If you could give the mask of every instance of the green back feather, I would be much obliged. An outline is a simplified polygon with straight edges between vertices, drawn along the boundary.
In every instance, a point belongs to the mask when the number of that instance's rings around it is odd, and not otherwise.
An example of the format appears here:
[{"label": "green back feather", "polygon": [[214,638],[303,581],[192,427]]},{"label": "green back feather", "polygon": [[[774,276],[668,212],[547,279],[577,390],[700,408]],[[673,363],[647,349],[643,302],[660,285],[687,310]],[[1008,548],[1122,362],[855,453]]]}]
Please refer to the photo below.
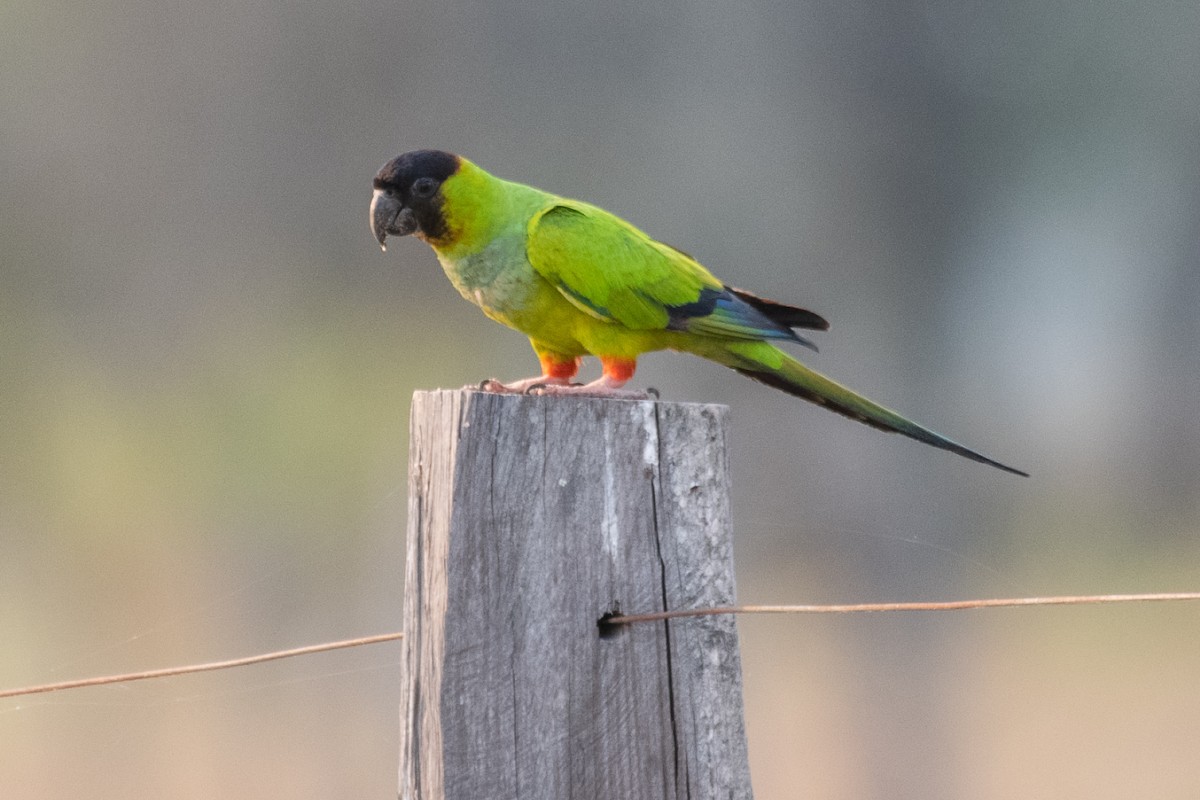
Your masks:
[{"label": "green back feather", "polygon": [[593,206],[575,201],[559,200],[530,219],[526,253],[533,268],[574,304],[593,316],[613,321],[635,330],[666,329],[670,321],[670,308],[695,303],[704,288],[721,290],[722,283],[698,263],[674,249],[655,241],[639,230],[611,214]]}]

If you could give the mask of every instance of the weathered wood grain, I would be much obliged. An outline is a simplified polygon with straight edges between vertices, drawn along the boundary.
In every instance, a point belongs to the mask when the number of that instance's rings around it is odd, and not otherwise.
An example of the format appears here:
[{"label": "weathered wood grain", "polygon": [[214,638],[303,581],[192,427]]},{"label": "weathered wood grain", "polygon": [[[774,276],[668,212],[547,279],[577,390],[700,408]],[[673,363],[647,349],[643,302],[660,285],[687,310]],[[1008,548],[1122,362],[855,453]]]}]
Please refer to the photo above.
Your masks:
[{"label": "weathered wood grain", "polygon": [[440,391],[417,393],[413,401],[401,715],[401,799],[406,800],[585,800],[750,798],[736,633],[732,618],[713,617],[628,626],[602,639],[598,621],[603,614],[731,604],[734,596],[723,407],[684,404]]}]

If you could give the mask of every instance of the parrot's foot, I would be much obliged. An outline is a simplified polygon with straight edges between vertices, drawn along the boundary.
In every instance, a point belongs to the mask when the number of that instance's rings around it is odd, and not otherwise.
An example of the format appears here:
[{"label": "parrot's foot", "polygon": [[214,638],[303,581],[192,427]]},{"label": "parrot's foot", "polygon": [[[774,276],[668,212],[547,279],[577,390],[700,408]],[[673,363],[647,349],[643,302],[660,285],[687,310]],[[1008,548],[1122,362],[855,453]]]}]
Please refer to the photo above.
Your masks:
[{"label": "parrot's foot", "polygon": [[569,385],[569,379],[543,375],[531,378],[506,383],[490,378],[483,381],[476,387],[470,387],[484,392],[514,394],[532,393],[545,387],[564,387]]},{"label": "parrot's foot", "polygon": [[636,400],[647,400],[660,398],[657,390],[639,391],[622,389],[623,381],[618,382],[606,375],[595,381],[585,384],[571,384],[561,383],[544,385],[530,388],[529,392],[541,395],[566,395]]}]

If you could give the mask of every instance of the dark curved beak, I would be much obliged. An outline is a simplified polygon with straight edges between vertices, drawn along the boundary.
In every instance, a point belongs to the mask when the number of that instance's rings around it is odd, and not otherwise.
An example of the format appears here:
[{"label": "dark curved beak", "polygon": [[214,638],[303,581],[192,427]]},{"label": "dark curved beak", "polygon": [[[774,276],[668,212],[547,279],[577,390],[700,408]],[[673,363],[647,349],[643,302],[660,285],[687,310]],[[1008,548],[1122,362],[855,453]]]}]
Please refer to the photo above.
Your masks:
[{"label": "dark curved beak", "polygon": [[388,236],[406,236],[416,232],[418,225],[415,215],[411,209],[403,206],[394,195],[382,189],[375,189],[370,207],[371,229],[381,248],[386,251],[386,240]]}]

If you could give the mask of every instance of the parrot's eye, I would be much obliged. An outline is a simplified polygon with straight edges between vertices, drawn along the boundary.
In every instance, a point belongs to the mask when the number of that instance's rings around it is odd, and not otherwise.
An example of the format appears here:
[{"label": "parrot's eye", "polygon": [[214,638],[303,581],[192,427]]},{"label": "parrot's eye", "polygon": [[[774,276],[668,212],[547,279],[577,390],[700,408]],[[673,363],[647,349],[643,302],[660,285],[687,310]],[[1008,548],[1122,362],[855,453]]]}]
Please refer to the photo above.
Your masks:
[{"label": "parrot's eye", "polygon": [[419,198],[426,198],[430,197],[436,192],[438,184],[434,179],[427,177],[422,177],[413,182],[410,190],[413,195]]}]

